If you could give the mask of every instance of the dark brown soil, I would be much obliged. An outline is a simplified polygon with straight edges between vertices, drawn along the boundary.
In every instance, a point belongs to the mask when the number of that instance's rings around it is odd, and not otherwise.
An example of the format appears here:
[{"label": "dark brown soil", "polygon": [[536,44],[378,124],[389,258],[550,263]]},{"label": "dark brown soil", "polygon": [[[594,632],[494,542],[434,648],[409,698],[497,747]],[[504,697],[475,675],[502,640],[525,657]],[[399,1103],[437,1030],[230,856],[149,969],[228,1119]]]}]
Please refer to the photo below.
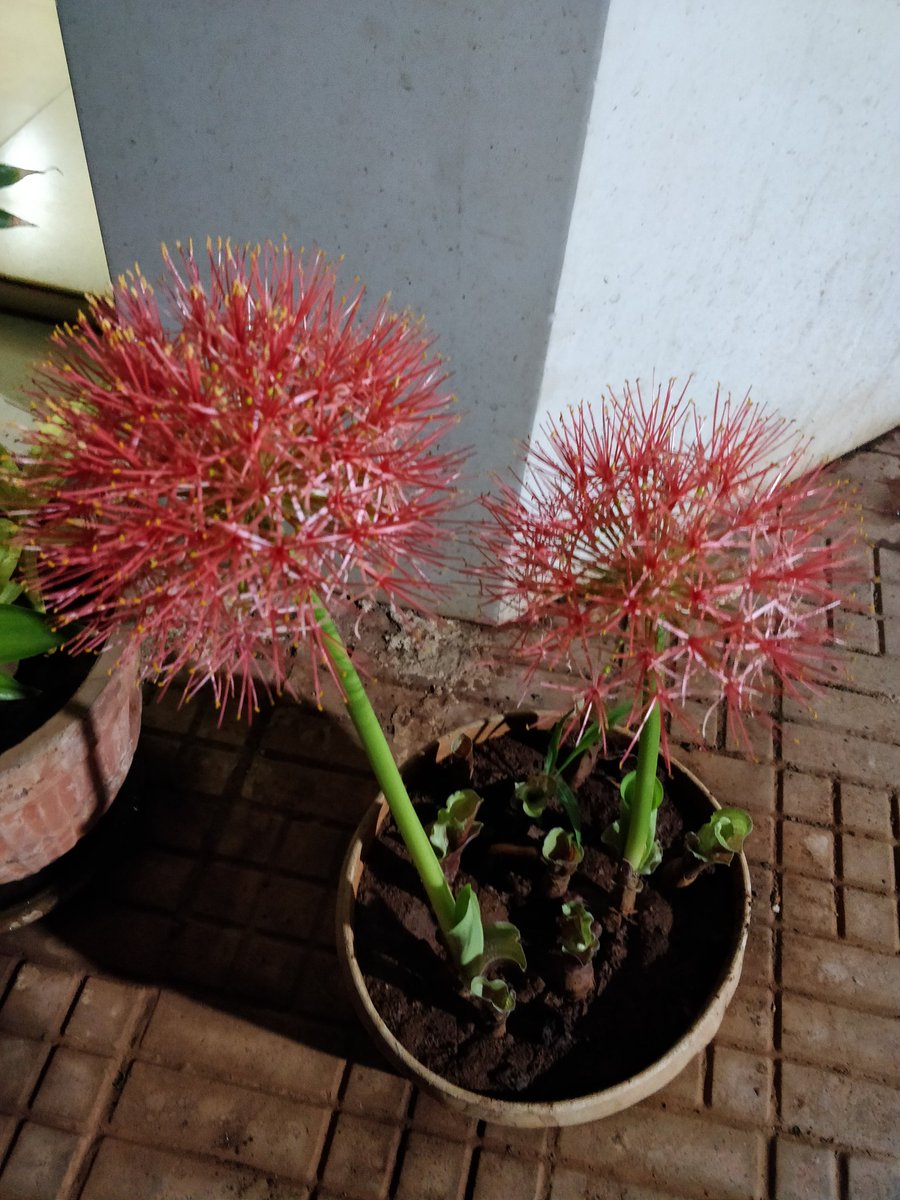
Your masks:
[{"label": "dark brown soil", "polygon": [[96,661],[96,655],[90,654],[72,656],[58,650],[50,654],[23,660],[16,671],[16,678],[36,691],[37,695],[15,700],[3,701],[0,710],[0,753],[13,747],[39,728],[71,699]]},{"label": "dark brown soil", "polygon": [[[719,981],[734,945],[737,902],[732,872],[723,867],[685,889],[659,891],[650,876],[639,893],[634,917],[616,928],[617,864],[599,838],[618,808],[618,760],[601,760],[580,792],[585,857],[571,882],[568,897],[580,897],[602,925],[593,992],[583,1004],[566,991],[566,970],[578,961],[556,949],[556,923],[561,901],[542,896],[544,868],[538,857],[491,853],[495,843],[537,846],[552,825],[568,826],[561,812],[548,808],[538,823],[527,818],[513,798],[513,785],[541,769],[544,734],[529,731],[523,722],[513,735],[476,747],[472,784],[484,801],[478,814],[485,828],[465,849],[453,892],[467,882],[476,887],[485,921],[512,920],[520,930],[529,967],[524,975],[514,966],[502,973],[517,995],[517,1005],[500,1037],[483,1006],[460,992],[407,852],[390,821],[369,855],[359,890],[355,922],[357,954],[374,1004],[393,1033],[420,1062],[461,1087],[500,1098],[543,1101],[581,1095],[622,1081],[660,1057],[690,1027]],[[657,828],[666,861],[678,853],[682,831],[699,826],[709,815],[705,803],[686,778],[669,778]],[[426,823],[460,782],[454,766],[432,763],[409,778],[410,792]]]}]

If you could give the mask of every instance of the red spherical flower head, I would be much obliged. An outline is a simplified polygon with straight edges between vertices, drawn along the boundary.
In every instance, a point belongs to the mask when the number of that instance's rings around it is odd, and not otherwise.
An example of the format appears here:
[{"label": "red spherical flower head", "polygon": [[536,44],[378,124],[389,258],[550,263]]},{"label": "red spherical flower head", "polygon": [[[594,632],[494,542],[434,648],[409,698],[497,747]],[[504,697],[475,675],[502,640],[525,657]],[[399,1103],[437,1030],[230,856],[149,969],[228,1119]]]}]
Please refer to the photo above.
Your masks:
[{"label": "red spherical flower head", "polygon": [[237,249],[221,242],[209,248],[210,282],[205,282],[189,247],[174,259],[163,249],[166,272],[161,305],[140,269],[120,279],[112,300],[94,299],[76,326],[55,334],[56,352],[43,370],[35,396],[39,422],[31,438],[31,500],[24,525],[40,556],[40,582],[47,607],[80,626],[77,646],[95,649],[120,631],[143,643],[149,672],[165,686],[185,667],[190,672],[187,695],[211,680],[219,702],[237,695],[239,710],[254,710],[258,662],[263,661],[276,691],[288,680],[291,648],[310,637],[315,663],[319,634],[311,599],[316,594],[330,607],[380,593],[400,603],[415,603],[428,593],[430,567],[443,563],[462,454],[436,448],[455,420],[440,361],[421,325],[380,305],[365,317],[361,288],[350,298],[338,297],[335,270],[319,255],[305,262],[286,246]]},{"label": "red spherical flower head", "polygon": [[492,518],[485,536],[487,593],[510,607],[519,626],[517,648],[532,673],[540,667],[573,669],[580,680],[570,688],[582,721],[603,716],[605,705],[631,700],[631,724],[638,730],[654,698],[665,712],[679,709],[688,699],[701,699],[712,709],[723,697],[740,732],[743,712],[767,710],[775,677],[789,694],[805,697],[829,672],[830,612],[861,574],[843,495],[817,471],[802,472],[806,448],[784,420],[717,394],[711,419],[704,423],[674,381],[645,401],[639,386],[605,394],[597,416],[584,404],[544,428],[542,443],[531,446],[525,476],[482,501]]}]

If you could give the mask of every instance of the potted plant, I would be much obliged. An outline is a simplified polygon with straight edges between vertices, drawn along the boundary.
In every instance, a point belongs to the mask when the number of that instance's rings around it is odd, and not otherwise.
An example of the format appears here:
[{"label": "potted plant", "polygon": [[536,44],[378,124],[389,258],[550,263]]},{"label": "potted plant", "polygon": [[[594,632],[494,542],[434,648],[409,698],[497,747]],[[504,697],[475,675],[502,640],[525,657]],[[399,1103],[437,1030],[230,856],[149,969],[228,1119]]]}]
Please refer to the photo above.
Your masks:
[{"label": "potted plant", "polygon": [[[471,1115],[513,1124],[572,1123],[606,1115],[659,1089],[712,1038],[737,983],[749,915],[749,878],[740,848],[753,823],[729,797],[723,809],[669,752],[668,719],[682,717],[684,701],[703,698],[711,715],[722,701],[739,734],[746,714],[769,708],[776,689],[807,696],[832,666],[828,615],[855,574],[841,496],[803,466],[805,448],[784,421],[717,397],[707,424],[672,384],[645,400],[639,388],[605,396],[599,418],[585,404],[552,424],[529,456],[526,474],[484,501],[488,522],[478,535],[488,561],[482,572],[488,597],[512,610],[517,649],[529,669],[568,671],[566,713],[560,718],[500,718],[459,731],[412,764],[407,772],[457,891],[456,959],[422,934],[422,918],[400,884],[403,853],[382,805],[364,821],[345,866],[339,932],[364,1021],[380,1033],[389,1054],[425,1087]],[[479,1023],[461,1004],[415,982],[443,956],[477,1003],[495,1010]],[[399,924],[373,955],[372,941],[403,906]],[[483,923],[473,893],[501,920]],[[618,762],[636,748],[635,768],[621,773]],[[511,735],[512,748],[495,749],[496,734]],[[730,929],[713,929],[715,916],[729,919]]]},{"label": "potted plant", "polygon": [[[110,648],[98,658],[70,656],[65,646],[66,637],[43,607],[29,555],[21,546],[21,531],[7,514],[0,519],[0,683],[3,723],[0,739],[0,891],[3,927],[11,928],[39,917],[83,878],[86,856],[76,860],[69,854],[96,825],[115,797],[131,764],[139,731],[140,701],[134,655],[123,664],[116,649]],[[11,456],[0,451],[0,510],[9,515],[26,503],[19,473]]]},{"label": "potted plant", "polygon": [[[220,705],[233,700],[249,719],[260,691],[292,690],[292,656],[306,643],[316,673],[323,664],[337,682],[382,790],[385,806],[369,816],[392,841],[386,848],[412,878],[419,932],[447,997],[426,1015],[426,1024],[459,1012],[496,1047],[508,1041],[526,1008],[524,986],[512,1018],[512,977],[524,967],[520,933],[467,878],[469,860],[487,846],[489,803],[477,792],[476,742],[502,745],[479,726],[446,741],[439,772],[444,789],[428,811],[416,809],[341,637],[335,616],[359,617],[358,600],[383,595],[405,605],[434,593],[427,571],[447,559],[462,454],[438,447],[455,420],[443,370],[421,325],[380,305],[366,316],[361,293],[339,300],[334,272],[322,258],[296,259],[287,246],[250,249],[210,245],[207,282],[190,248],[164,257],[167,271],[163,305],[139,270],[120,281],[112,302],[94,301],[91,316],[59,337],[57,360],[39,394],[42,420],[33,438],[35,506],[22,520],[38,553],[38,575],[55,612],[79,624],[74,643],[89,649],[118,634],[144,649],[146,673],[190,696],[208,681]],[[568,894],[589,855],[579,842],[601,814],[574,794],[598,776],[599,760],[584,785],[566,773],[608,738],[607,692],[592,677],[591,687],[549,738],[519,720],[514,731],[535,769],[501,782],[505,804],[530,822],[520,842],[504,828],[500,854],[537,867],[559,912],[545,929],[562,978],[583,992],[606,939],[628,937],[629,916],[611,933],[582,897]],[[724,472],[723,496],[737,497],[766,473],[757,456],[772,451],[772,425],[749,422],[723,443],[717,425],[707,476],[694,486],[694,503],[722,516],[716,472]],[[653,717],[675,692],[660,664],[659,682],[619,713],[636,730],[650,729],[628,804],[640,813],[653,759]],[[523,597],[526,628],[540,628],[539,600],[525,588],[525,574],[505,576],[499,568],[516,561],[492,538],[499,593]],[[834,549],[816,557],[812,543],[831,510],[823,499],[799,549],[817,568],[839,560]],[[724,877],[725,909],[746,903],[746,866],[738,855]],[[349,952],[360,940],[348,874],[339,946]],[[788,513],[782,536],[789,540],[801,528],[790,485],[783,483],[783,499],[767,508]],[[832,590],[790,585],[788,599],[826,609]],[[392,934],[399,912],[378,904],[366,929]],[[504,538],[524,547],[529,533],[502,529],[503,513],[516,520],[510,497],[493,511]],[[704,989],[727,994],[735,971],[714,969]],[[546,598],[549,622],[566,613],[574,592]],[[770,654],[787,679],[793,659],[780,651]],[[530,776],[544,775],[544,807]],[[698,846],[719,841],[713,831],[698,833]],[[553,1041],[553,1016],[537,1037]],[[684,891],[700,895],[715,875]],[[780,647],[775,621],[767,648]],[[572,1120],[589,1115],[576,1099]],[[802,495],[820,495],[808,482]],[[564,743],[569,726],[577,744]]]}]

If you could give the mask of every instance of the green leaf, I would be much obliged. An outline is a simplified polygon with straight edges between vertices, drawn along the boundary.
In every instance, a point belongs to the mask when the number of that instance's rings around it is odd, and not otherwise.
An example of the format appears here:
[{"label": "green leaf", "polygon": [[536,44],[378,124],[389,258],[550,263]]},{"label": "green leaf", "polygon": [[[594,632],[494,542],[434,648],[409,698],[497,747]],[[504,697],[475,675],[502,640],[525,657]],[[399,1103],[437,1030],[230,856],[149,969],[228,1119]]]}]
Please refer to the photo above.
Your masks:
[{"label": "green leaf", "polygon": [[580,847],[581,843],[581,828],[580,809],[577,799],[570,786],[559,776],[556,781],[556,789],[558,798],[571,824],[576,842]]},{"label": "green leaf", "polygon": [[599,940],[594,931],[595,919],[581,900],[562,903],[562,916],[559,923],[560,945],[563,951],[575,957],[583,964],[589,962],[599,948]]},{"label": "green leaf", "polygon": [[525,970],[526,960],[521,943],[521,936],[516,926],[509,922],[491,922],[484,929],[484,948],[480,970],[483,971],[499,962],[511,963]]},{"label": "green leaf", "polygon": [[521,802],[524,812],[533,819],[538,819],[542,814],[549,800],[557,794],[559,780],[555,775],[545,774],[537,774],[530,777],[527,781],[516,784],[514,793],[517,800]]},{"label": "green leaf", "polygon": [[43,174],[41,170],[20,168],[6,163],[0,163],[0,189],[11,186],[25,177],[36,174]]},{"label": "green leaf", "polygon": [[550,775],[554,773],[555,769],[564,726],[568,718],[567,713],[553,726],[549,740],[544,763],[544,771],[545,775]]},{"label": "green leaf", "polygon": [[469,985],[469,990],[472,995],[489,1003],[500,1014],[507,1015],[514,1010],[516,1001],[515,992],[501,979],[490,979],[480,974],[473,977]]},{"label": "green leaf", "polygon": [[464,845],[481,831],[482,824],[474,820],[482,799],[474,790],[466,789],[454,793],[448,798],[446,806],[440,809],[436,819],[429,828],[429,839],[440,859],[445,858],[451,851]]},{"label": "green leaf", "polygon": [[4,209],[0,209],[0,229],[6,229],[18,227],[36,227],[35,224],[20,217]]},{"label": "green leaf", "polygon": [[469,966],[477,971],[484,951],[485,936],[478,899],[471,886],[467,884],[461,889],[454,906],[454,925],[446,932],[452,956],[458,967],[464,970]]},{"label": "green leaf", "polygon": [[[634,770],[626,774],[620,782],[620,802],[619,817],[606,828],[600,839],[620,857],[624,857],[629,828],[629,823],[636,773]],[[663,784],[658,778],[654,782],[654,789],[647,840],[639,863],[636,868],[636,874],[648,875],[658,866],[662,858],[661,846],[656,838],[657,812],[663,800]]]},{"label": "green leaf", "polygon": [[545,861],[552,865],[558,865],[562,867],[570,865],[576,865],[583,860],[584,853],[576,837],[559,827],[555,827],[548,832],[543,842],[541,853]]},{"label": "green leaf", "polygon": [[713,813],[709,821],[690,837],[685,839],[687,847],[694,856],[705,862],[729,861],[733,855],[741,851],[744,840],[750,833],[753,827],[752,819],[747,812],[738,808],[722,808]]},{"label": "green leaf", "polygon": [[45,615],[17,605],[3,604],[0,608],[0,662],[11,662],[45,653],[63,644],[66,638],[62,633],[52,630]]},{"label": "green leaf", "polygon": [[559,766],[559,771],[564,771],[577,758],[595,745],[601,738],[600,724],[595,721],[590,724],[564,761]]}]

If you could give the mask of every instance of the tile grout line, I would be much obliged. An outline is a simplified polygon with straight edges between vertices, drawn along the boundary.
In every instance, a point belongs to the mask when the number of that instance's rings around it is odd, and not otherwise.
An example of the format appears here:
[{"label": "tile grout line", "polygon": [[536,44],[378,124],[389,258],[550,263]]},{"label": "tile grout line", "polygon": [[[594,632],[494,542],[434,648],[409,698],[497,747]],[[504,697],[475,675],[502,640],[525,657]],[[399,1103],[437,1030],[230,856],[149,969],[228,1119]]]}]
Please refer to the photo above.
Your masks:
[{"label": "tile grout line", "polygon": [[112,1116],[134,1061],[135,1053],[150,1020],[161,993],[159,988],[143,997],[142,1003],[139,996],[134,997],[131,1019],[126,1025],[118,1040],[118,1053],[112,1057],[104,1078],[84,1123],[85,1127],[79,1138],[79,1143],[67,1169],[60,1188],[60,1200],[77,1200],[85,1186],[101,1143],[108,1132]]},{"label": "tile grout line", "polygon": [[843,867],[843,820],[841,782],[840,777],[835,777],[832,781],[833,845],[833,862],[834,878],[833,887],[835,902],[836,928],[838,941],[846,940],[846,916]]}]

